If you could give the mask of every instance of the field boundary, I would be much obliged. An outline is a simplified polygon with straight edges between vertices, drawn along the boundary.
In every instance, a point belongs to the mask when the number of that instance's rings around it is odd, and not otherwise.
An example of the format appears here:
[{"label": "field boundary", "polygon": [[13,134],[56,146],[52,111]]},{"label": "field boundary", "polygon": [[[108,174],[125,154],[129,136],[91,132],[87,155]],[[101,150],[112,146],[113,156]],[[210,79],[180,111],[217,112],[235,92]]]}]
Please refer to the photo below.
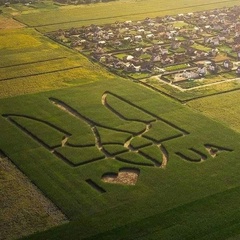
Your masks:
[{"label": "field boundary", "polygon": [[232,92],[239,91],[240,89],[240,88],[227,90],[215,93],[208,94],[201,96],[194,97],[187,99],[181,99],[174,96],[169,93],[165,92],[164,91],[157,88],[144,82],[138,81],[136,80],[134,81],[143,85],[148,88],[149,88],[166,96],[182,104],[184,104],[191,101],[195,101],[194,100],[208,97],[222,94]]},{"label": "field boundary", "polygon": [[36,76],[44,75],[47,74],[61,72],[70,70],[84,67],[80,65],[78,66],[72,67],[60,69],[58,70],[49,71],[40,73],[25,75],[14,77],[7,78],[1,79],[0,80],[1,81],[6,81],[13,80],[21,78]]},{"label": "field boundary", "polygon": [[59,58],[55,58],[43,60],[35,61],[23,63],[10,65],[4,66],[0,66],[0,68],[7,68],[21,66],[32,64],[40,63],[44,62],[48,62],[56,60],[66,59],[68,57],[57,57]]}]

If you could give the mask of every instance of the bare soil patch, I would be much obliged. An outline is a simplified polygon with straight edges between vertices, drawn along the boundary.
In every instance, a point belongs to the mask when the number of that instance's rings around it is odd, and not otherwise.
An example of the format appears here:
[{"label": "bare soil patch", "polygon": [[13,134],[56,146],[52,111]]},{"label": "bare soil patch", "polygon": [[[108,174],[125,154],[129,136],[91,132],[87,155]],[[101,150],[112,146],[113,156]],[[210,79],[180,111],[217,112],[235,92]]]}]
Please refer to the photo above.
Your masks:
[{"label": "bare soil patch", "polygon": [[66,217],[50,200],[46,198],[38,188],[30,182],[28,178],[19,170],[14,165],[9,159],[3,156],[0,156],[0,206],[1,210],[0,217],[0,240],[15,239],[32,234],[37,231],[42,231],[67,222],[68,221]]},{"label": "bare soil patch", "polygon": [[107,173],[102,176],[102,181],[109,183],[121,184],[126,185],[135,185],[137,182],[140,171],[136,169],[120,169],[118,174],[112,173]]},{"label": "bare soil patch", "polygon": [[12,29],[21,28],[25,26],[25,25],[11,18],[7,18],[2,16],[0,16],[0,29]]}]

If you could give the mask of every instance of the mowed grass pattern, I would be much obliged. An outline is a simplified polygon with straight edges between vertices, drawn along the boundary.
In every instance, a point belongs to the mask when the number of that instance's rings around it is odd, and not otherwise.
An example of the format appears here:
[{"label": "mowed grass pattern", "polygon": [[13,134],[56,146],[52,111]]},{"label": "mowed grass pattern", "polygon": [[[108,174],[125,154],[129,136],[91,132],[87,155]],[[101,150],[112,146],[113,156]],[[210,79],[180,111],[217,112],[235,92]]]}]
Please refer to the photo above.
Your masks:
[{"label": "mowed grass pattern", "polygon": [[[129,238],[144,239],[148,236],[157,239],[184,239],[195,234],[197,228],[201,237],[206,230],[206,225],[192,220],[210,216],[214,213],[210,209],[214,208],[215,200],[209,203],[209,199],[216,199],[218,205],[221,209],[225,207],[225,201],[220,201],[218,196],[222,195],[229,201],[231,195],[237,200],[239,184],[239,135],[220,124],[206,118],[177,103],[127,80],[114,79],[99,81],[78,87],[6,99],[1,99],[1,114],[20,114],[43,118],[54,125],[62,128],[73,135],[77,141],[82,127],[91,131],[82,131],[81,137],[92,136],[91,129],[84,119],[75,117],[52,103],[49,99],[58,99],[67,104],[84,118],[104,127],[102,132],[98,126],[100,137],[104,132],[108,143],[114,142],[114,134],[111,141],[111,132],[128,131],[133,133],[120,134],[117,142],[123,145],[127,135],[133,135],[141,129],[142,123],[122,119],[119,115],[124,114],[120,106],[129,102],[155,116],[172,124],[168,127],[177,126],[188,134],[164,142],[163,144],[169,155],[168,162],[165,169],[160,168],[147,158],[140,155],[136,152],[119,154],[116,158],[112,157],[95,161],[74,167],[55,155],[5,118],[0,118],[2,128],[0,146],[3,151],[73,222],[45,233],[38,234],[29,239],[55,239],[59,233],[63,238],[82,239],[96,235],[98,239],[108,239],[108,234],[118,235],[118,231],[130,234]],[[136,186],[124,186],[111,184],[101,181],[101,176],[108,172],[116,172],[125,167],[133,167],[141,170]],[[118,102],[118,108],[119,116],[106,107],[102,101],[102,97],[106,91],[113,92],[127,101]],[[177,153],[181,152],[192,157],[191,148],[206,155],[206,159],[200,163],[196,163],[183,158]],[[166,227],[171,223],[171,231],[148,231],[148,224],[152,225],[151,229],[165,228],[161,220],[167,215]],[[156,154],[153,147],[143,148],[143,153],[159,160],[160,153]],[[191,215],[190,220],[184,212],[191,212],[192,206],[198,209],[207,205],[207,211],[201,211]],[[220,214],[220,220],[213,219],[212,229],[225,223],[224,217],[229,215]],[[215,158],[210,155],[206,148],[207,144],[220,150]],[[82,157],[86,155],[74,150],[73,159],[74,163],[79,164]],[[105,190],[104,194],[98,191],[87,183],[88,178]],[[175,217],[178,215],[181,210],[181,221],[187,221],[191,226],[186,230]],[[237,208],[228,207],[229,211],[236,216],[237,223],[240,219],[237,214]],[[136,223],[136,229],[130,233],[126,230]],[[226,232],[232,226],[226,225]],[[140,228],[139,235],[135,232]],[[132,130],[134,125],[139,127]],[[150,219],[149,223],[143,219]],[[105,232],[102,236],[97,234]],[[146,97],[151,93],[151,98]],[[211,234],[210,229],[206,233]],[[235,206],[239,203],[234,202]]]},{"label": "mowed grass pattern", "polygon": [[[71,222],[42,233],[38,233],[26,239],[142,239],[171,240],[194,239],[217,239],[238,238],[240,233],[239,196],[239,174],[240,136],[225,125],[219,124],[177,103],[134,83],[119,78],[115,78],[96,65],[74,52],[51,41],[30,28],[25,28],[20,30],[5,30],[0,32],[1,45],[0,49],[1,59],[0,65],[3,73],[16,75],[17,70],[32,72],[29,66],[44,66],[44,60],[47,72],[48,61],[60,58],[64,69],[64,58],[68,58],[68,63],[78,62],[83,67],[39,75],[19,78],[9,81],[0,81],[0,105],[0,123],[1,129],[0,148],[30,179],[49,198],[68,216]],[[167,2],[154,0],[137,2],[130,0],[110,3],[84,6],[49,7],[50,11],[32,10],[24,6],[17,6],[24,14],[17,16],[19,20],[33,26],[44,32],[96,23],[101,24],[118,21],[143,19],[149,17],[195,11],[238,4],[238,1],[207,1],[199,0],[194,2],[187,0],[179,2],[173,1]],[[133,186],[114,185],[100,181],[103,174],[111,172],[118,173],[121,168],[134,168],[140,171],[137,184]],[[218,110],[219,98],[215,97],[189,102],[192,106],[205,112],[211,112],[217,120],[222,119],[224,111]],[[231,99],[230,104],[222,105],[226,109],[232,109],[232,118],[229,114],[223,122],[229,122],[234,129],[238,129],[237,117],[238,109],[237,105],[238,93],[231,92],[225,100]],[[191,93],[186,92],[182,93],[166,88],[167,93],[175,94],[183,100],[202,95],[207,90],[209,94],[215,93],[217,88],[231,89],[226,83],[213,89],[196,90]],[[165,169],[155,165],[147,156],[159,161],[159,157],[163,152],[152,143],[156,138],[167,153],[167,164]],[[30,135],[35,135],[52,147],[59,143],[58,150],[67,158],[73,160],[71,165]],[[59,99],[82,115],[77,117],[54,104],[53,99]],[[151,140],[142,137],[146,128],[146,121],[158,118],[154,131],[145,133],[150,134]],[[125,145],[129,140],[130,147],[140,148],[144,156],[136,150],[124,154],[125,161],[117,160],[117,156],[127,149]],[[34,121],[19,120],[23,115],[52,124],[47,125]],[[107,100],[112,109],[103,104],[103,97],[106,91],[122,98],[118,99],[109,93]],[[103,158],[100,141],[111,156]],[[17,117],[20,127],[8,120],[10,115]],[[218,151],[215,157],[210,153],[209,147]],[[100,191],[90,185],[90,181],[104,190]],[[213,111],[205,105],[212,103],[216,106]],[[64,133],[66,142],[62,143],[62,136],[57,129]],[[141,113],[132,106],[140,106]],[[23,131],[23,126],[29,131]]]}]

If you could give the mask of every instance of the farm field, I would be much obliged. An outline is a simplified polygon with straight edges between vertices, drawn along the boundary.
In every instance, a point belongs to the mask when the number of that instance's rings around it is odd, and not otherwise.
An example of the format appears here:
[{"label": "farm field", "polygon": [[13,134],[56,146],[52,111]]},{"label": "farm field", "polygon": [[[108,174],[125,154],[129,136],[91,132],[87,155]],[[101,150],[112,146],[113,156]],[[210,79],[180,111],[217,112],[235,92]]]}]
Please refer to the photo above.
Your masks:
[{"label": "farm field", "polygon": [[[172,86],[165,82],[159,82],[159,80],[154,77],[150,78],[147,78],[139,81],[141,82],[146,86],[160,92],[161,93],[173,98],[183,103],[196,99],[202,98],[203,97],[215,95],[221,93],[227,92],[231,92],[239,89],[240,84],[238,79],[232,80],[232,79],[224,81],[221,81],[221,79],[219,79],[220,81],[213,84],[208,85],[204,85],[201,87],[194,87],[183,91],[178,88]],[[188,81],[188,82],[191,87],[191,81]],[[198,81],[202,82],[202,79]]]},{"label": "farm field", "polygon": [[110,78],[110,75],[105,71],[97,66],[86,60],[86,58],[78,54],[51,41],[34,30],[32,29],[22,28],[20,29],[5,29],[0,31],[0,38],[1,42],[0,49],[1,60],[0,65],[0,98],[13,96],[17,95],[43,91],[77,85],[85,84],[89,81],[97,81],[100,76],[104,77],[105,76]]},{"label": "farm field", "polygon": [[233,91],[235,92],[231,92],[219,95],[203,98],[196,100],[191,101],[187,103],[187,105],[194,109],[195,109],[207,116],[221,122],[227,126],[230,127],[236,131],[240,132],[239,118],[240,114],[239,103],[239,95],[240,95],[239,91]]},{"label": "farm field", "polygon": [[171,2],[152,0],[145,1],[131,0],[120,0],[120,1],[96,4],[92,4],[85,6],[67,6],[59,8],[41,11],[40,9],[31,13],[31,7],[30,11],[26,11],[26,14],[16,15],[16,19],[28,25],[37,29],[42,32],[47,32],[62,29],[67,29],[74,27],[87,26],[93,24],[103,24],[112,23],[116,21],[135,20],[140,20],[148,17],[152,17],[170,15],[177,13],[197,11],[216,8],[216,5],[218,8],[237,5],[238,1],[234,0],[229,1],[223,0],[212,0],[210,1],[200,0],[193,2],[189,0],[185,0],[178,2],[169,1]]},{"label": "farm field", "polygon": [[14,20],[15,19],[9,18],[5,18],[7,17],[0,16],[0,27],[1,31],[3,29],[21,28],[25,26],[25,25],[19,22]]},{"label": "farm field", "polygon": [[[165,97],[127,80],[114,79],[99,81],[82,86],[31,95],[22,96],[1,100],[1,116],[2,136],[0,144],[1,149],[67,216],[72,222],[54,230],[31,237],[31,239],[55,238],[56,234],[69,238],[69,233],[73,238],[81,234],[81,239],[88,238],[104,231],[103,238],[113,235],[118,236],[118,231],[129,234],[129,240],[137,235],[139,239],[144,239],[146,234],[150,234],[147,229],[148,224],[153,223],[153,229],[157,228],[160,233],[153,231],[159,238],[180,239],[195,237],[197,227],[199,236],[207,235],[219,230],[219,237],[223,232],[228,236],[239,234],[238,230],[230,231],[233,226],[225,225],[219,229],[224,224],[226,219],[233,221],[237,224],[239,220],[237,206],[234,200],[238,196],[239,182],[238,172],[239,140],[239,134],[218,123],[212,121]],[[128,171],[136,169],[139,173],[136,185],[111,184],[101,180],[101,177],[108,173],[117,173],[124,170]],[[196,213],[186,218],[185,212],[206,205],[208,210],[201,212],[200,219],[211,218],[211,228],[206,227],[206,223],[198,222]],[[148,140],[152,147],[139,144],[139,153],[132,151],[128,144],[136,137]],[[128,154],[119,152],[119,148],[111,148],[110,155],[101,148],[112,144],[124,147]],[[85,161],[75,162],[75,156],[78,152],[85,151]],[[216,211],[215,206],[225,210],[220,219],[212,218]],[[96,157],[87,158],[88,151],[93,152],[94,147]],[[136,231],[129,233],[127,229],[133,225],[136,225]],[[72,156],[62,150],[72,148]],[[153,147],[159,148],[159,153],[152,151]],[[179,225],[179,221],[187,221],[186,225]],[[167,225],[161,220],[168,216]],[[180,212],[179,218],[175,219],[174,208],[176,214]],[[111,137],[119,135],[117,142]],[[233,201],[227,207],[226,201]],[[220,196],[224,197],[224,201],[220,201]],[[102,144],[101,138],[106,138]],[[138,146],[137,141],[132,144]],[[127,108],[132,111],[123,111]],[[151,126],[155,130],[151,132]],[[61,155],[57,154],[61,149]],[[138,225],[141,229],[139,233]]]},{"label": "farm field", "polygon": [[[0,146],[0,183],[1,193],[0,208],[4,208],[4,214],[0,212],[0,232],[4,232],[4,236],[0,235],[0,240],[15,239],[59,239],[104,240],[110,239],[169,240],[227,240],[240,238],[240,214],[239,209],[240,187],[239,163],[240,149],[239,79],[234,79],[235,70],[222,73],[218,76],[208,76],[208,83],[187,81],[181,83],[171,84],[172,76],[160,81],[158,75],[132,73],[126,78],[115,75],[104,66],[89,58],[89,52],[81,53],[81,46],[72,50],[67,38],[59,36],[64,41],[60,44],[47,37],[50,31],[67,32],[77,27],[109,24],[115,24],[129,20],[135,21],[164,16],[239,5],[238,1],[213,0],[209,1],[199,0],[194,2],[187,0],[180,1],[134,0],[120,0],[115,2],[73,6],[69,5],[62,6],[51,1],[34,2],[30,4],[10,4],[10,7],[0,6],[3,12],[0,16],[0,122],[1,129]],[[39,197],[17,184],[29,182],[20,176],[22,171],[34,187],[54,204],[42,212],[35,202]],[[173,66],[166,66],[167,71],[183,71],[189,63],[183,62]],[[210,51],[209,46],[205,46],[201,37],[193,46],[199,51]],[[120,59],[125,59],[131,51],[124,49],[114,54]],[[229,44],[221,45],[220,51],[232,52]],[[183,21],[175,21],[172,26],[179,27],[188,26]],[[221,54],[215,61],[220,64],[227,55]],[[149,60],[150,53],[143,53],[141,58]],[[61,210],[60,217],[56,220],[56,209]],[[36,197],[29,202],[29,192]],[[177,48],[176,53],[181,54],[184,48]],[[236,62],[236,53],[229,57]],[[5,164],[14,164],[16,169],[9,167]],[[171,44],[167,43],[165,47],[170,50]],[[184,37],[180,36],[179,41],[185,41]],[[205,31],[202,35],[210,37]]]},{"label": "farm field", "polygon": [[[28,178],[21,173],[8,159],[1,155],[0,160],[0,168],[1,178],[0,182],[5,184],[1,184],[1,196],[0,200],[1,210],[0,219],[1,239],[15,239],[21,236],[28,235],[37,231],[42,231],[67,222],[66,217],[56,208],[54,204],[50,202],[47,198],[43,196],[41,192],[32,185]],[[16,223],[11,219],[17,219]]]}]

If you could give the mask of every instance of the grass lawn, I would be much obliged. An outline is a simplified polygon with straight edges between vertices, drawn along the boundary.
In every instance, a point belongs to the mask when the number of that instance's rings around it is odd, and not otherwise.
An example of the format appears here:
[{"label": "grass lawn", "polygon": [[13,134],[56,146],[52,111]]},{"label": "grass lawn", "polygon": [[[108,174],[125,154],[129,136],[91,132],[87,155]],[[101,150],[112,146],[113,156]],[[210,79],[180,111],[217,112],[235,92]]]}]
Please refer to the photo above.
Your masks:
[{"label": "grass lawn", "polygon": [[205,46],[198,44],[196,44],[196,43],[192,45],[193,48],[199,50],[207,52],[211,51],[211,48],[209,48]]},{"label": "grass lawn", "polygon": [[132,78],[137,80],[140,79],[147,78],[151,76],[149,73],[129,73],[131,74],[127,74]]},{"label": "grass lawn", "polygon": [[188,68],[189,67],[188,64],[177,64],[179,65],[175,65],[163,68],[167,71],[175,71]]},{"label": "grass lawn", "polygon": [[[239,80],[226,81],[226,82],[221,81],[220,84],[219,84],[204,86],[204,81],[200,82],[202,86],[199,88],[193,89],[189,89],[186,91],[182,91],[169,85],[168,84],[158,80],[157,78],[152,77],[152,78],[140,80],[145,84],[147,84],[150,88],[154,88],[155,90],[165,94],[177,100],[182,101],[188,101],[194,99],[217,94],[224,92],[229,92],[233,90],[236,90],[240,88],[240,84]],[[187,86],[189,88],[195,87],[196,85],[197,84],[192,81],[187,81],[189,82],[182,82],[183,86]],[[215,78],[215,82],[220,80],[216,78]]]},{"label": "grass lawn", "polygon": [[128,54],[124,53],[118,53],[120,54],[115,54],[114,56],[122,60],[123,60],[123,58],[128,56]]}]

